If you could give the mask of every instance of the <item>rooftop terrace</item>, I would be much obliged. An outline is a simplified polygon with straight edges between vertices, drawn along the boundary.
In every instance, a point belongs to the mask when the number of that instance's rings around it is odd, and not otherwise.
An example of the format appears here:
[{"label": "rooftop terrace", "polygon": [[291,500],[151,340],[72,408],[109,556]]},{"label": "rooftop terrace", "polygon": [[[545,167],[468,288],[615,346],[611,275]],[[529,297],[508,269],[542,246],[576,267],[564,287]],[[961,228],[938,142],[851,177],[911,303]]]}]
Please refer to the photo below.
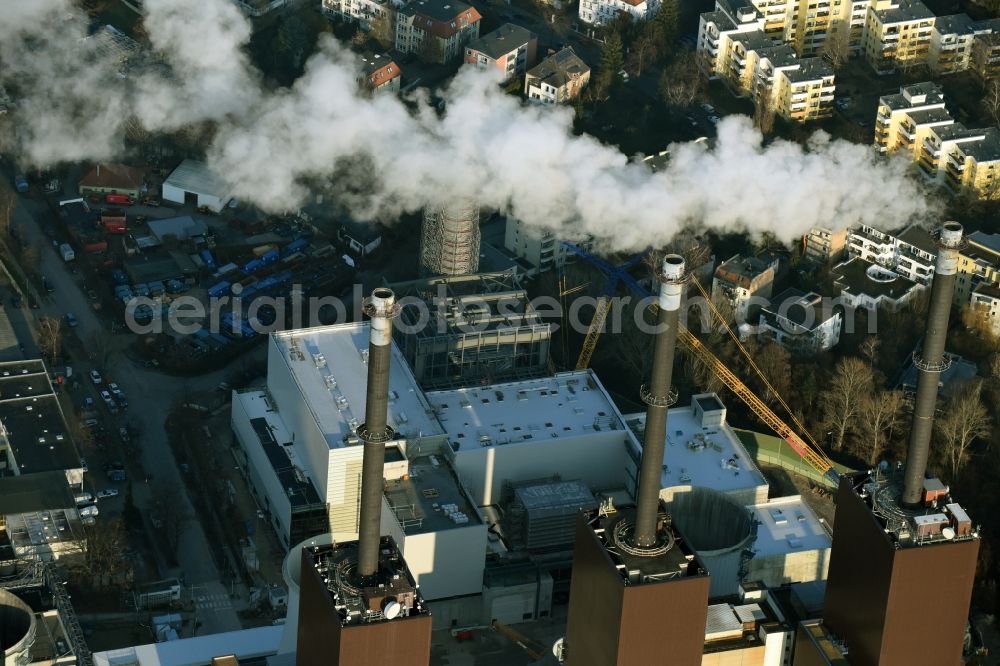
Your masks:
[{"label": "rooftop terrace", "polygon": [[[856,257],[834,267],[830,272],[836,286],[843,290],[855,295],[865,295],[875,299],[883,297],[897,301],[911,291],[922,287],[909,279],[858,257]],[[872,275],[879,276],[873,279]]]}]

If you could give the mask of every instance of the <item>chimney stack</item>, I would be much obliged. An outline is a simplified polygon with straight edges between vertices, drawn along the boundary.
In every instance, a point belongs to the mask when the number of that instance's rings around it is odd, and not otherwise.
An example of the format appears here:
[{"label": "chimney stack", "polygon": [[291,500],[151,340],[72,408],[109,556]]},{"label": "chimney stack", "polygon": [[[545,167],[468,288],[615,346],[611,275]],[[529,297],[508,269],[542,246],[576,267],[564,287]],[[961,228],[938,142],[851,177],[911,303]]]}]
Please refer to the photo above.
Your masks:
[{"label": "chimney stack", "polygon": [[946,222],[940,233],[938,251],[932,285],[925,335],[920,355],[914,354],[914,362],[919,372],[905,471],[905,482],[902,500],[903,506],[915,506],[921,503],[933,425],[940,375],[950,364],[945,358],[944,353],[950,312],[957,273],[960,246],[962,242],[963,228],[958,222]]},{"label": "chimney stack", "polygon": [[685,274],[685,261],[680,255],[671,254],[664,257],[660,278],[659,309],[651,375],[648,386],[642,386],[640,393],[647,406],[642,457],[638,482],[634,538],[635,545],[640,548],[651,548],[657,544],[657,521],[666,433],[668,407],[676,401],[677,396],[671,385],[674,358]]},{"label": "chimney stack", "polygon": [[391,356],[392,320],[398,309],[395,303],[395,294],[389,288],[376,288],[365,302],[364,311],[371,318],[365,421],[357,430],[358,437],[364,441],[361,489],[358,554],[358,573],[362,580],[370,579],[378,572],[378,559],[381,535],[380,530],[381,505],[384,488],[383,473],[386,443],[395,437],[395,432],[387,423],[387,411]]}]

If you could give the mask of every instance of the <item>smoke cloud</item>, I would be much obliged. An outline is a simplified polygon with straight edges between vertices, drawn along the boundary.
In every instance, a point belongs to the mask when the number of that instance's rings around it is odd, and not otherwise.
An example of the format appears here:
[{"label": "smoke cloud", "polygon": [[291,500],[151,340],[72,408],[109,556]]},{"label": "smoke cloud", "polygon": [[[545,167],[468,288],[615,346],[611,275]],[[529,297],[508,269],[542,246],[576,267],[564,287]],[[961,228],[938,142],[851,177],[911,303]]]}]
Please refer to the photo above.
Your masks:
[{"label": "smoke cloud", "polygon": [[670,145],[671,162],[658,173],[589,136],[572,134],[572,109],[531,106],[501,91],[493,74],[464,66],[443,92],[446,108],[441,114],[418,95],[406,101],[385,94],[371,98],[359,92],[357,58],[331,38],[322,38],[302,77],[289,89],[267,90],[243,50],[250,36],[249,24],[228,0],[148,0],[145,23],[151,43],[164,63],[123,81],[84,37],[85,21],[66,0],[37,0],[16,4],[0,27],[0,78],[16,83],[21,150],[35,164],[108,158],[121,150],[122,123],[133,117],[149,131],[170,130],[210,119],[218,129],[205,154],[210,165],[233,185],[235,195],[272,212],[297,208],[315,192],[327,192],[358,219],[390,221],[401,214],[466,196],[568,239],[592,235],[607,249],[624,250],[668,243],[679,230],[693,226],[723,231],[769,232],[790,241],[814,226],[840,228],[861,223],[891,228],[937,215],[903,159],[879,160],[870,147],[837,140],[817,131],[806,146],[779,140],[766,145],[746,117],[726,117],[719,125],[715,146],[693,143]]}]

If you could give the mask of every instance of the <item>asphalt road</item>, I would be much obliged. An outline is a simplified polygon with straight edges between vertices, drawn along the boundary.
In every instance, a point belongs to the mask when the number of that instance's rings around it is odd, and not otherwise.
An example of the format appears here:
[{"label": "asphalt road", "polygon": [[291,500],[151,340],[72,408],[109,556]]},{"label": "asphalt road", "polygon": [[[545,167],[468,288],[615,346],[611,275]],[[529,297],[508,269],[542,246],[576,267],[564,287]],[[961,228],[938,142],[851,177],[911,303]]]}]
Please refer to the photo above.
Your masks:
[{"label": "asphalt road", "polygon": [[[139,367],[122,354],[122,350],[131,340],[131,333],[113,335],[114,344],[107,366],[99,369],[107,382],[116,381],[128,398],[129,410],[108,421],[114,433],[119,425],[132,421],[142,430],[139,439],[142,467],[153,475],[154,483],[146,484],[135,478],[133,484],[134,500],[146,517],[148,533],[156,537],[156,530],[147,522],[157,480],[185,487],[168,441],[164,425],[168,410],[181,391],[198,392],[213,388],[226,376],[227,368],[200,377],[181,380]],[[85,345],[96,336],[112,335],[93,311],[78,282],[82,276],[72,274],[33,219],[33,215],[47,215],[43,201],[23,200],[14,213],[14,220],[24,240],[41,248],[40,271],[55,289],[51,294],[41,293],[40,309],[9,313],[18,334],[24,331],[30,318],[46,315],[59,318],[72,311],[78,321],[75,333]],[[182,576],[188,586],[193,589],[201,627],[199,635],[240,629],[241,625],[229,599],[229,587],[222,585],[201,521],[194,519],[189,521],[181,536],[177,556],[179,567],[164,574]],[[96,404],[101,405],[100,399],[86,375],[94,367],[89,359],[74,359],[72,365],[84,386],[83,391],[92,391]],[[186,491],[181,493],[182,509],[187,515],[196,516]],[[82,400],[82,394],[77,394],[73,400]],[[89,472],[100,475],[100,469]]]}]

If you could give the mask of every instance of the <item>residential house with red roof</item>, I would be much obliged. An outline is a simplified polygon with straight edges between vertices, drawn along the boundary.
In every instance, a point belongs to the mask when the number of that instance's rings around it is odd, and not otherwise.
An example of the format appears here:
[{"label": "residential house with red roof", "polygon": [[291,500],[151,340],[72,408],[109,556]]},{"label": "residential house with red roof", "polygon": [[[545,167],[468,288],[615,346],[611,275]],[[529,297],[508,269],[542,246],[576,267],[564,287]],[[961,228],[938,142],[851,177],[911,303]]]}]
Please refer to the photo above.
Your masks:
[{"label": "residential house with red roof", "polygon": [[481,16],[475,8],[457,0],[412,0],[398,12],[396,23],[396,49],[402,53],[414,53],[427,62],[444,63],[462,56],[466,45],[479,37]]}]

